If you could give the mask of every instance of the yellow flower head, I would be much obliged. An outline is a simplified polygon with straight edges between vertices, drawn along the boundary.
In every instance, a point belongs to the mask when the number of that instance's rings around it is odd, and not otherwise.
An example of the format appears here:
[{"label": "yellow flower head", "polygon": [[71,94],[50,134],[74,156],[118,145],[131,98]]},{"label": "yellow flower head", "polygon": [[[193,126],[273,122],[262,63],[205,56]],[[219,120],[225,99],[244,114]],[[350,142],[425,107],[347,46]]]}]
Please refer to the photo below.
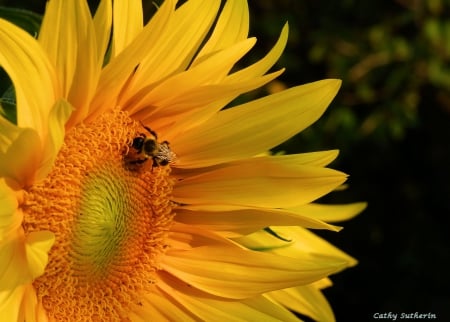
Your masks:
[{"label": "yellow flower head", "polygon": [[255,44],[255,38],[248,38],[248,8],[245,0],[228,0],[222,8],[219,0],[190,0],[178,7],[175,0],[166,0],[147,25],[143,25],[140,1],[101,1],[93,18],[85,1],[71,0],[49,0],[38,39],[4,20],[0,20],[0,64],[13,82],[17,105],[17,125],[0,116],[0,318],[9,321],[238,321],[296,321],[295,311],[318,320],[333,320],[333,314],[320,290],[329,284],[327,276],[355,264],[355,260],[314,235],[307,228],[339,230],[326,222],[348,219],[364,208],[362,203],[338,206],[313,204],[314,200],[333,190],[345,181],[345,174],[325,167],[337,156],[336,150],[274,157],[264,153],[311,124],[321,115],[340,87],[339,80],[324,80],[296,87],[231,108],[223,108],[241,94],[262,86],[277,77],[282,71],[266,74],[279,57],[286,43],[288,28],[284,27],[277,43],[265,57],[238,72],[231,69]]}]

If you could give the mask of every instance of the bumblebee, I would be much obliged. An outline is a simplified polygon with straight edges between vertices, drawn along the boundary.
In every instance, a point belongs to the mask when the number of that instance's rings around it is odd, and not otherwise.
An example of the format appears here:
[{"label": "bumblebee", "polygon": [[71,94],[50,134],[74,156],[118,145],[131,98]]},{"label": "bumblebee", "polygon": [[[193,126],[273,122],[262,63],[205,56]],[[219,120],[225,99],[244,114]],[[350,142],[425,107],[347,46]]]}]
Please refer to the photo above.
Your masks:
[{"label": "bumblebee", "polygon": [[158,142],[157,133],[148,127],[143,126],[148,133],[148,135],[141,133],[136,137],[133,140],[129,150],[125,158],[125,163],[132,166],[138,166],[143,164],[150,159],[152,160],[152,169],[159,166],[166,166],[175,159],[175,155],[170,149],[168,141]]}]

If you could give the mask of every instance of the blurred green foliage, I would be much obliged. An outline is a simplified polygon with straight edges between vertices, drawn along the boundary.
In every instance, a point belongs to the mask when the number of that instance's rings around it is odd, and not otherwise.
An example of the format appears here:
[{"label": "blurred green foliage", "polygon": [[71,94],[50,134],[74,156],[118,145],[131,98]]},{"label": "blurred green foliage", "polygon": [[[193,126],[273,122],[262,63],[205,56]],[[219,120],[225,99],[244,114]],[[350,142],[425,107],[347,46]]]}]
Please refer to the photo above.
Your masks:
[{"label": "blurred green foliage", "polygon": [[[352,142],[368,139],[383,144],[404,138],[406,130],[419,125],[418,108],[420,104],[427,104],[423,99],[423,91],[427,88],[433,89],[437,104],[428,107],[442,109],[450,113],[450,21],[448,17],[450,5],[442,0],[420,1],[401,0],[397,1],[363,2],[355,0],[331,1],[262,0],[249,2],[252,15],[252,33],[257,36],[275,38],[284,21],[289,20],[290,32],[288,47],[278,65],[287,68],[285,75],[280,78],[289,86],[326,77],[339,78],[344,81],[341,90],[329,111],[316,125],[301,134],[303,146],[308,149],[318,145],[336,144],[340,147],[351,147]],[[297,149],[289,144],[297,145],[298,137],[289,143],[284,144],[281,148],[291,151]]]}]

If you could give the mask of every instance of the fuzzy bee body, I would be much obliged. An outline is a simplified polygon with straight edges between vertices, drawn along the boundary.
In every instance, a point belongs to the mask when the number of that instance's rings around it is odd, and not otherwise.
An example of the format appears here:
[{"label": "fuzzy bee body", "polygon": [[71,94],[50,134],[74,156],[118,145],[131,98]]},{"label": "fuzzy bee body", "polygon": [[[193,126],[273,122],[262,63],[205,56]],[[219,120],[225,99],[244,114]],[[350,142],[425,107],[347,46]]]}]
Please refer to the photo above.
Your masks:
[{"label": "fuzzy bee body", "polygon": [[150,159],[152,160],[152,169],[161,166],[166,166],[175,159],[175,155],[170,149],[168,141],[158,142],[156,133],[148,127],[144,126],[148,133],[148,135],[141,133],[133,139],[132,143],[128,152],[124,159],[126,164],[130,166],[138,166],[144,164]]}]

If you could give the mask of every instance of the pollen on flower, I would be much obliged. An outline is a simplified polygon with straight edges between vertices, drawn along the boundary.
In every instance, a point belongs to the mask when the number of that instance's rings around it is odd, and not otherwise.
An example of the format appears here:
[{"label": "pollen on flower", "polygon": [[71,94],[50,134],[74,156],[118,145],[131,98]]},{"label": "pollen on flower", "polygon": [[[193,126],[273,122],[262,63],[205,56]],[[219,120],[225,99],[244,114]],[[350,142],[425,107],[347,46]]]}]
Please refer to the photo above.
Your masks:
[{"label": "pollen on flower", "polygon": [[140,299],[152,286],[160,257],[167,247],[166,238],[174,216],[170,199],[173,183],[170,173],[170,167],[159,167],[150,171],[145,167],[132,172],[124,165],[123,156],[141,126],[138,122],[132,120],[123,112],[114,110],[101,116],[91,123],[78,125],[67,133],[52,171],[44,181],[33,186],[25,194],[22,206],[24,214],[23,226],[26,233],[48,229],[56,235],[56,241],[49,254],[49,262],[43,275],[37,278],[33,284],[50,320],[66,320],[75,321],[92,320],[107,321],[124,320],[133,306],[139,305]]}]

